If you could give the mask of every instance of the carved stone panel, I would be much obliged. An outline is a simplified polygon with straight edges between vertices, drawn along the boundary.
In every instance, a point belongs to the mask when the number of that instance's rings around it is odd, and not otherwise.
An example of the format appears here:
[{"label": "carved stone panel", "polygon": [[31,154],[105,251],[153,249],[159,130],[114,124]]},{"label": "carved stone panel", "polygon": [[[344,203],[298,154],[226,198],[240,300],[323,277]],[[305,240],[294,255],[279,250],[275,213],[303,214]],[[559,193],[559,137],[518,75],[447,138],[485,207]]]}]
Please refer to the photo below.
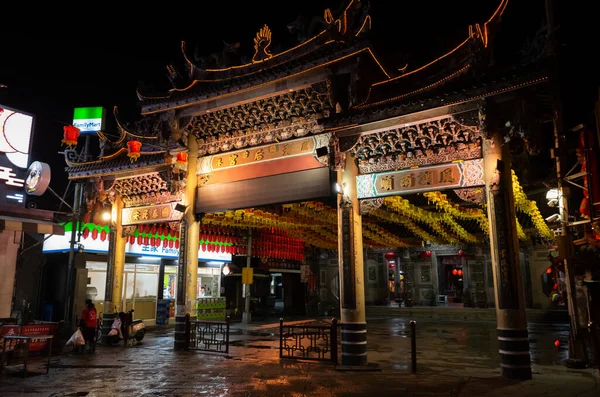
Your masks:
[{"label": "carved stone panel", "polygon": [[[478,125],[468,125],[460,123],[455,116],[445,116],[436,119],[412,125],[395,128],[361,136],[359,141],[351,150],[357,157],[361,173],[370,173],[402,169],[419,166],[452,162],[456,160],[462,160],[482,158],[481,135]],[[471,124],[473,118],[462,115],[460,119]]]},{"label": "carved stone panel", "polygon": [[331,107],[326,90],[326,85],[322,83],[308,88],[265,99],[191,117],[183,129],[187,133],[191,133],[199,137],[199,155],[213,154],[263,144],[291,139],[322,132],[323,128],[317,121],[328,116]]}]

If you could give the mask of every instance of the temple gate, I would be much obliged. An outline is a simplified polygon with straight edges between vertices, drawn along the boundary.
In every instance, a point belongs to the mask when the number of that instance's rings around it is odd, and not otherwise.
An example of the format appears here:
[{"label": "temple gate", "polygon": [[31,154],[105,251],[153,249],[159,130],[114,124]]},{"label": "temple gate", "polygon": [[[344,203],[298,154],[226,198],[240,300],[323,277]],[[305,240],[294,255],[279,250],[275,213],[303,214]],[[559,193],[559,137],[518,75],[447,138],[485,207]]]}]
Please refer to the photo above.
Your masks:
[{"label": "temple gate", "polygon": [[[377,57],[366,39],[372,22],[364,2],[351,0],[336,13],[326,9],[322,23],[324,29],[286,52],[270,53],[272,34],[266,25],[255,35],[253,61],[243,64],[226,63],[239,46],[227,46],[221,56],[191,60],[182,42],[183,63],[167,67],[173,88],[165,93],[139,87],[138,94],[144,119],[129,128],[119,121],[120,139],[111,141],[98,131],[102,152],[97,161],[81,161],[72,150],[65,152],[71,179],[98,179],[89,191],[91,206],[110,200],[113,210],[110,238],[111,248],[105,301],[107,325],[119,301],[117,291],[121,282],[125,239],[133,235],[123,219],[139,205],[165,209],[165,218],[136,218],[134,224],[165,222],[179,236],[179,258],[175,348],[184,347],[183,321],[186,314],[194,318],[193,303],[196,299],[197,247],[207,241],[201,228],[210,228],[225,238],[221,248],[236,255],[303,262],[305,253],[294,245],[294,238],[314,247],[338,251],[342,365],[359,366],[367,365],[367,330],[364,290],[364,249],[371,248],[421,247],[425,242],[440,244],[483,244],[486,240],[491,247],[502,372],[508,378],[530,379],[531,373],[522,283],[518,257],[520,228],[513,214],[523,200],[511,170],[511,156],[504,142],[514,134],[509,124],[520,117],[516,110],[525,98],[531,99],[547,79],[537,64],[518,72],[488,65],[493,37],[509,1],[501,0],[491,18],[465,29],[465,41],[421,68],[390,70]],[[140,178],[157,178],[158,189],[132,196],[129,186]],[[405,197],[418,194],[436,205],[438,213],[425,212]],[[279,238],[253,245],[255,231],[270,231]],[[447,192],[478,208],[463,208],[448,201]],[[538,232],[548,238],[552,237],[545,225],[535,223]],[[460,222],[470,222],[480,229],[475,233]]]}]

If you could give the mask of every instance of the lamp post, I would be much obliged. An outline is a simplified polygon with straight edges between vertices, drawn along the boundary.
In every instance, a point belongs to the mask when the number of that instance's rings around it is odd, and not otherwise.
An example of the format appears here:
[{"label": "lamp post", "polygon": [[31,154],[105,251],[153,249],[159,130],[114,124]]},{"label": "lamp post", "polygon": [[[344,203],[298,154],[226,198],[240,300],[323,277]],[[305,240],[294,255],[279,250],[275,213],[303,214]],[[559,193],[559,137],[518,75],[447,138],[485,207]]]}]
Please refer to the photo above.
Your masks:
[{"label": "lamp post", "polygon": [[[250,284],[243,284],[243,288],[245,299],[245,310],[244,310],[242,322],[246,324],[251,323],[251,314],[250,309],[251,303],[250,288]],[[252,229],[248,228],[248,233],[247,253],[246,262],[246,267],[249,268],[251,267],[251,260],[252,238]]]}]

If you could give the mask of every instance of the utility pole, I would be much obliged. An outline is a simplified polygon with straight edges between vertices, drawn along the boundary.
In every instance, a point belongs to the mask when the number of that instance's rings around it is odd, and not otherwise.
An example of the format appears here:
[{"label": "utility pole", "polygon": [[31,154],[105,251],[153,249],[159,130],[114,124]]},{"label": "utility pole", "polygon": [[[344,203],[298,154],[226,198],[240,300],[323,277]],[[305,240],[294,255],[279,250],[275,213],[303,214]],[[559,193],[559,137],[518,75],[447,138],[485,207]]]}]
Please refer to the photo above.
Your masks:
[{"label": "utility pole", "polygon": [[560,217],[561,215],[561,234],[557,237],[559,256],[563,262],[566,282],[567,302],[570,319],[569,360],[574,361],[584,360],[586,355],[582,340],[579,334],[577,299],[572,264],[573,254],[573,245],[568,227],[569,223],[569,189],[563,185],[567,171],[564,123],[564,111],[561,99],[560,77],[557,48],[558,47],[555,35],[555,26],[553,0],[545,0],[545,7],[547,22],[547,42],[546,51],[547,68],[549,75],[549,82],[553,107],[553,113],[554,147],[552,151],[552,155],[556,162],[557,183]]},{"label": "utility pole", "polygon": [[74,190],[73,213],[71,219],[72,228],[68,261],[67,268],[65,291],[64,320],[70,325],[72,316],[72,310],[74,295],[73,297],[74,289],[74,279],[73,274],[75,262],[75,245],[78,239],[80,206],[82,194],[82,187],[80,183],[76,183]]},{"label": "utility pole", "polygon": [[[243,284],[243,288],[245,299],[245,309],[243,315],[243,323],[247,324],[251,323],[251,314],[250,309],[251,303],[250,288],[250,284]],[[246,264],[246,268],[251,268],[251,260],[252,238],[252,229],[249,228],[248,231],[247,255]]]},{"label": "utility pole", "polygon": [[[76,183],[74,189],[74,195],[71,221],[72,227],[66,279],[65,292],[64,317],[64,321],[70,326],[73,313],[73,304],[75,289],[75,279],[74,274],[76,249],[76,245],[79,241],[79,234],[81,215],[81,209],[83,198],[84,186],[80,183]],[[80,157],[83,161],[87,161],[89,151],[90,139],[89,135],[86,135],[84,147]]]}]

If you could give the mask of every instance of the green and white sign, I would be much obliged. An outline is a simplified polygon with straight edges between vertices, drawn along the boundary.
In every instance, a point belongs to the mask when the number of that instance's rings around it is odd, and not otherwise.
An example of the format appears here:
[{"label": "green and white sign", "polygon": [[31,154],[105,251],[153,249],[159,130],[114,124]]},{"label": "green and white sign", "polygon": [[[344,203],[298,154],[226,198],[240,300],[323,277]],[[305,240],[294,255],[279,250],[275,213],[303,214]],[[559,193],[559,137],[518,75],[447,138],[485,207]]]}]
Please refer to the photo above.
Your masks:
[{"label": "green and white sign", "polygon": [[74,111],[73,125],[79,129],[81,134],[91,134],[104,129],[105,117],[105,111],[103,107],[82,107],[80,108],[75,108]]}]

